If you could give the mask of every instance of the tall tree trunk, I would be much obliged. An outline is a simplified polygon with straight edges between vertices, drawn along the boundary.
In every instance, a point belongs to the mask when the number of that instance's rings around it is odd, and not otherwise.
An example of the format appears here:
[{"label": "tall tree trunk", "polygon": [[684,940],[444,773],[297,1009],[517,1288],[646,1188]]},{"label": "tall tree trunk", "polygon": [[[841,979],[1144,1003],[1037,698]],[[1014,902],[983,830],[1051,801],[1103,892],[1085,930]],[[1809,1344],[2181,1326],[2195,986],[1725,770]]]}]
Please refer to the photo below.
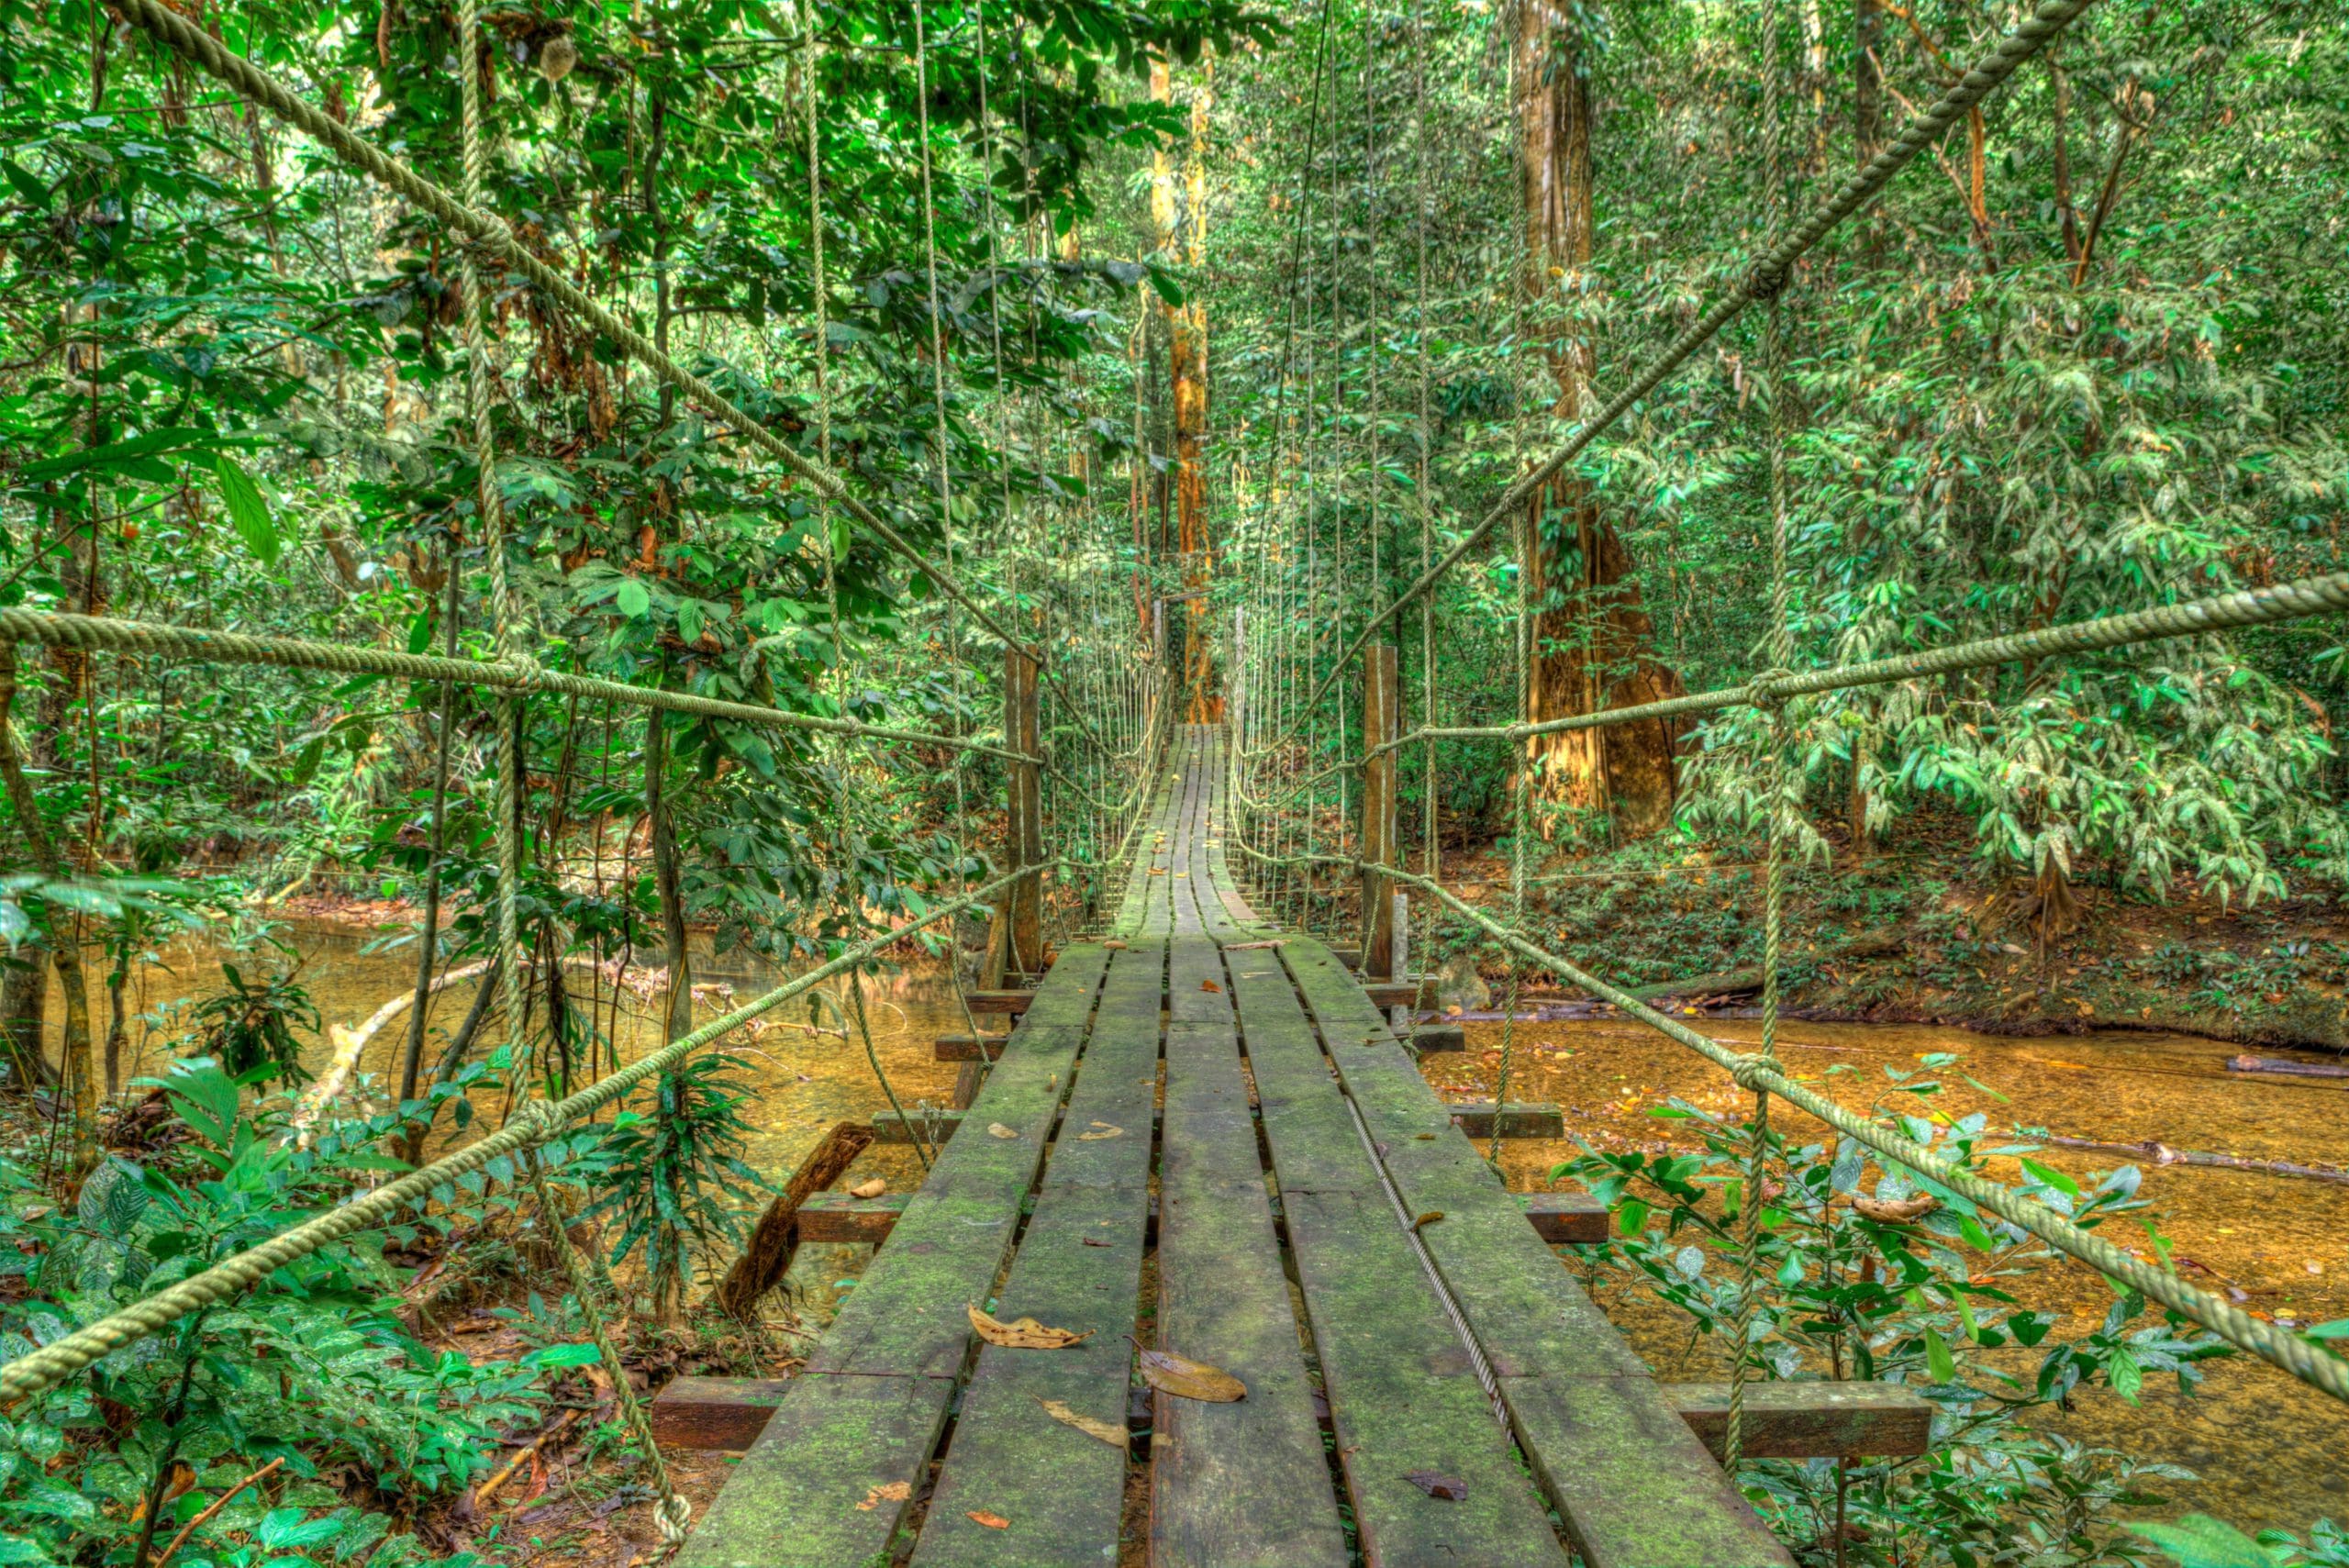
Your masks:
[{"label": "tall tree trunk", "polygon": [[[1175,488],[1176,547],[1183,559],[1186,593],[1183,697],[1188,722],[1208,722],[1213,717],[1211,637],[1207,621],[1210,566],[1204,473],[1208,401],[1208,327],[1204,300],[1195,289],[1179,306],[1167,307]],[[1154,155],[1152,207],[1158,249],[1180,261],[1196,277],[1205,260],[1207,138],[1212,100],[1211,65],[1193,89],[1189,107],[1189,139],[1180,179],[1180,201],[1169,154],[1163,148]],[[1167,67],[1153,66],[1151,81],[1152,97],[1161,102],[1172,101]]]},{"label": "tall tree trunk", "polygon": [[[90,1013],[77,928],[52,921],[47,936],[66,1009],[61,1066],[70,1084],[73,1118],[73,1153],[72,1168],[77,1177],[96,1163],[97,1096]],[[50,881],[62,881],[68,871],[39,815],[38,802],[19,761],[10,717],[17,684],[17,644],[0,640],[0,783],[37,868]]]},{"label": "tall tree trunk", "polygon": [[1854,133],[1856,161],[1864,166],[1884,148],[1884,133],[1881,59],[1883,27],[1880,0],[1854,0]]},{"label": "tall tree trunk", "polygon": [[34,944],[0,962],[0,1068],[8,1075],[0,1091],[16,1095],[28,1095],[34,1088],[54,1084],[55,1075],[44,1058],[48,982],[46,949]]},{"label": "tall tree trunk", "polygon": [[[1553,411],[1563,422],[1579,418],[1590,373],[1591,348],[1564,300],[1591,261],[1593,244],[1592,105],[1573,20],[1531,0],[1520,6],[1513,71],[1520,140],[1523,292],[1529,337],[1545,346],[1554,385]],[[1529,717],[1540,722],[1678,695],[1684,688],[1676,674],[1654,660],[1653,632],[1629,550],[1577,477],[1564,473],[1537,497],[1529,584],[1536,610]],[[1642,834],[1668,824],[1676,789],[1675,729],[1667,722],[1649,721],[1537,737],[1530,753],[1544,798],[1567,806],[1606,810],[1620,831]]]}]

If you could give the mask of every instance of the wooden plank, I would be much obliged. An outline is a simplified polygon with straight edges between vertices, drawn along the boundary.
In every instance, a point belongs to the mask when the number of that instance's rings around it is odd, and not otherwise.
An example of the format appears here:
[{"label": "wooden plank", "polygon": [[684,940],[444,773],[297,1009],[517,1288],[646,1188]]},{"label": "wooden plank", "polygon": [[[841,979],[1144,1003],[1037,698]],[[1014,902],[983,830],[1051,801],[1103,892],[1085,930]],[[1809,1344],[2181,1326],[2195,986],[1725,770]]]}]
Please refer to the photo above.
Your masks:
[{"label": "wooden plank", "polygon": [[938,1036],[934,1044],[934,1060],[941,1062],[972,1062],[979,1060],[983,1052],[989,1061],[999,1057],[1008,1040],[1007,1035],[954,1033]]},{"label": "wooden plank", "polygon": [[911,1195],[889,1194],[868,1199],[856,1198],[842,1191],[818,1195],[802,1205],[797,1213],[797,1232],[800,1241],[879,1245],[890,1235]]},{"label": "wooden plank", "polygon": [[1016,1137],[973,1136],[950,1142],[831,1326],[761,1437],[735,1470],[678,1559],[681,1568],[733,1568],[734,1564],[863,1563],[886,1553],[913,1495],[923,1482],[973,1338],[965,1306],[986,1297],[1012,1245],[1023,1200],[1033,1182],[1089,1021],[1108,954],[1091,945],[1072,948],[1052,972],[969,1114],[983,1127],[1000,1122]]},{"label": "wooden plank", "polygon": [[1458,1024],[1439,1024],[1417,1025],[1410,1032],[1410,1044],[1421,1054],[1464,1051],[1466,1047],[1464,1028]]},{"label": "wooden plank", "polygon": [[1419,1233],[1493,1367],[1525,1453],[1587,1568],[1783,1568],[1790,1560],[1663,1396],[1642,1363],[1539,1238],[1479,1152],[1455,1127],[1402,1046],[1385,1036],[1372,1001],[1319,944],[1296,940],[1279,950],[1330,1046],[1330,1059],[1377,1141],[1408,1209],[1446,1215]]},{"label": "wooden plank", "polygon": [[1408,976],[1391,980],[1378,980],[1366,983],[1362,987],[1369,1001],[1381,1010],[1396,1006],[1417,1007],[1426,985],[1427,976]]},{"label": "wooden plank", "polygon": [[[1240,962],[1261,955],[1232,954],[1231,988],[1246,1040],[1300,1285],[1313,1333],[1365,1562],[1375,1565],[1485,1563],[1563,1566],[1569,1561],[1480,1385],[1467,1347],[1453,1328],[1384,1187],[1310,1023],[1275,954],[1261,964]],[[1467,1496],[1456,1501],[1432,1496],[1408,1477],[1429,1473],[1462,1483]],[[1504,1210],[1527,1242],[1539,1246],[1513,1206]]]},{"label": "wooden plank", "polygon": [[1470,1139],[1490,1139],[1497,1123],[1501,1138],[1560,1139],[1565,1135],[1561,1107],[1553,1103],[1510,1100],[1504,1110],[1490,1100],[1447,1102],[1444,1106],[1453,1123]]},{"label": "wooden plank", "polygon": [[701,1451],[740,1451],[751,1446],[780,1404],[792,1380],[679,1376],[662,1387],[651,1403],[649,1411],[654,1440],[662,1449]]},{"label": "wooden plank", "polygon": [[1038,993],[1022,989],[975,989],[965,993],[963,1000],[970,1013],[985,1015],[1022,1015],[1029,1009]]},{"label": "wooden plank", "polygon": [[1160,1182],[1158,1343],[1224,1369],[1248,1385],[1246,1400],[1220,1405],[1157,1396],[1151,1450],[1151,1562],[1160,1568],[1343,1568],[1349,1555],[1275,1225],[1228,998],[1197,989],[1200,980],[1220,977],[1212,950],[1195,939],[1177,946],[1171,973],[1178,995],[1218,1000],[1187,1004],[1193,1016],[1167,1029]]},{"label": "wooden plank", "polygon": [[[1116,1561],[1129,1456],[1047,1412],[1046,1400],[1120,1430],[1126,1415],[1148,1213],[1152,1119],[1159,1051],[1162,951],[1153,945],[1114,953],[1093,1028],[1030,1218],[995,1309],[1004,1320],[1023,1316],[1090,1336],[1078,1345],[1052,1352],[982,1346],[913,1560],[921,1568],[1016,1561],[1029,1568],[1093,1568]],[[970,1517],[974,1511],[1010,1520],[1002,1530],[981,1526]]]},{"label": "wooden plank", "polygon": [[792,1380],[780,1404],[674,1561],[681,1568],[776,1568],[884,1562],[908,1502],[925,1480],[930,1457],[946,1417],[951,1383],[928,1376],[803,1373]]},{"label": "wooden plank", "polygon": [[[1757,1458],[1908,1457],[1929,1452],[1935,1405],[1905,1385],[1876,1382],[1773,1381],[1749,1383],[1745,1391],[1743,1448],[1746,1456]],[[1717,1460],[1723,1452],[1728,1422],[1729,1384],[1659,1385],[1661,1392]]]},{"label": "wooden plank", "polygon": [[1610,1216],[1608,1205],[1592,1195],[1580,1193],[1545,1192],[1518,1195],[1518,1201],[1537,1235],[1547,1244],[1601,1244],[1610,1238]]},{"label": "wooden plank", "polygon": [[871,1128],[877,1143],[901,1145],[932,1141],[942,1144],[954,1138],[967,1113],[962,1110],[934,1108],[930,1110],[884,1111],[875,1114]]}]

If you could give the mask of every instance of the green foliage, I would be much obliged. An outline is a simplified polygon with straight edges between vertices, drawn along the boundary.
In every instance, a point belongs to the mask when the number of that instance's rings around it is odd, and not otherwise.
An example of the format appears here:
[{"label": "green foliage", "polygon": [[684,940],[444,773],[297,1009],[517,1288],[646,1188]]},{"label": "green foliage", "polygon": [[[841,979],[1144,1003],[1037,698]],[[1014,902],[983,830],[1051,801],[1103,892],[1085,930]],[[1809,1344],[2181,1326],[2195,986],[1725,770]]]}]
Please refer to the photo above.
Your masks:
[{"label": "green foliage", "polygon": [[[2027,1306],[2029,1284],[2055,1256],[2033,1238],[1937,1185],[1872,1167],[1864,1147],[1798,1145],[1775,1126],[1754,1276],[1762,1287],[1751,1340],[1742,1352],[1753,1377],[1826,1377],[1909,1384],[1936,1406],[1932,1452],[1920,1461],[1750,1462],[1741,1476],[1806,1562],[1839,1560],[1828,1523],[1842,1514],[1854,1527],[1847,1562],[1946,1562],[1961,1568],[2009,1560],[2066,1564],[2143,1561],[2117,1529],[2116,1512],[2159,1502],[2148,1486],[2183,1473],[2117,1451],[2085,1448],[2035,1429],[2031,1416],[2098,1385],[2134,1402],[2148,1376],[2172,1376],[2185,1391],[2200,1380],[2199,1362],[2228,1348],[2173,1316],[2149,1323],[2143,1299],[2121,1293],[2095,1329],[2072,1339],[2056,1335],[2057,1316]],[[1721,1339],[1734,1325],[1742,1274],[1741,1218],[1750,1129],[1677,1103],[1656,1113],[1699,1138],[1699,1153],[1587,1153],[1557,1167],[1610,1203],[1619,1237],[1581,1251],[1595,1278],[1623,1278],[1687,1316],[1696,1332]],[[1918,1075],[1890,1069],[1879,1114],[1895,1116],[1904,1134],[1971,1170],[1993,1155],[2028,1155],[2030,1144],[1991,1143],[1979,1114],[1944,1124],[1926,1114],[1946,1056]],[[2148,1225],[2133,1167],[2110,1172],[2091,1191],[2026,1158],[2033,1195],[2088,1229],[2125,1218]],[[1901,1219],[1899,1205],[1920,1196],[1935,1200],[1928,1213]],[[2037,1351],[2035,1373],[2015,1370],[2016,1348]]]},{"label": "green foliage", "polygon": [[[536,1416],[544,1402],[537,1372],[429,1349],[407,1331],[379,1232],[351,1236],[272,1274],[250,1293],[191,1315],[11,1411],[0,1424],[0,1518],[23,1562],[72,1562],[128,1552],[141,1531],[132,1516],[174,1473],[195,1480],[161,1521],[171,1531],[270,1458],[283,1460],[282,1479],[238,1496],[183,1550],[220,1564],[358,1561],[384,1539],[392,1519],[368,1501],[405,1506],[456,1493],[486,1463],[502,1429]],[[193,1137],[144,1163],[113,1158],[94,1172],[67,1208],[39,1202],[32,1171],[0,1158],[0,1272],[15,1282],[0,1309],[0,1355],[18,1356],[338,1203],[379,1162],[366,1146],[399,1124],[353,1127],[306,1150],[286,1136],[281,1108],[250,1106],[238,1081],[208,1062],[178,1062],[158,1085]],[[403,1536],[367,1562],[424,1562],[431,1556]]]},{"label": "green foliage", "polygon": [[298,978],[298,964],[289,973],[269,974],[251,984],[236,964],[224,960],[219,967],[228,990],[199,1001],[189,1010],[202,1050],[241,1083],[276,1077],[296,1085],[311,1077],[300,1063],[301,1043],[293,1032],[298,1028],[315,1035],[321,1029],[321,1018]]}]

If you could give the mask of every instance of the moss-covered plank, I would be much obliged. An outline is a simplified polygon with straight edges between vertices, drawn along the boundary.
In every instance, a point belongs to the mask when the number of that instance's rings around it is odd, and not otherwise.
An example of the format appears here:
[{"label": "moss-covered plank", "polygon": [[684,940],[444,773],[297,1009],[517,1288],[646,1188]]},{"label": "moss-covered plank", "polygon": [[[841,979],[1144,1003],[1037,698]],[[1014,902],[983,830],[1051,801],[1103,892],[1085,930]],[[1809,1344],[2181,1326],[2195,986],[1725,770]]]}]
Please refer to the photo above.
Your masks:
[{"label": "moss-covered plank", "polygon": [[946,1417],[948,1385],[926,1377],[804,1374],[793,1380],[785,1396],[675,1559],[676,1568],[877,1568],[888,1561],[898,1525],[925,1481],[929,1458]]},{"label": "moss-covered plank", "polygon": [[[941,1479],[913,1558],[920,1567],[1017,1562],[1031,1568],[1089,1568],[1116,1559],[1128,1466],[1128,1452],[1053,1417],[1047,1401],[1123,1433],[1147,1219],[1154,1095],[1160,1038],[1161,950],[1147,944],[1114,954],[1093,1028],[1030,1218],[995,1308],[1001,1319],[1027,1317],[1091,1337],[1067,1349],[1048,1351],[983,1345],[941,1466]],[[999,1529],[976,1522],[974,1513],[1010,1521]]]},{"label": "moss-covered plank", "polygon": [[1327,950],[1308,942],[1285,946],[1281,954],[1330,1043],[1330,1058],[1364,1116],[1408,1209],[1445,1216],[1420,1228],[1421,1240],[1497,1373],[1519,1439],[1588,1567],[1753,1568],[1788,1561],[1628,1348],[1524,1219],[1514,1200],[1465,1138],[1442,1119],[1444,1111],[1400,1045],[1373,1039],[1376,1011]]},{"label": "moss-covered plank", "polygon": [[1209,941],[1194,936],[1176,944],[1169,993],[1202,997],[1167,1032],[1160,1181],[1158,1330],[1160,1345],[1230,1371],[1250,1389],[1241,1403],[1215,1404],[1157,1396],[1152,1445],[1151,1562],[1162,1568],[1204,1563],[1233,1568],[1342,1568],[1347,1547],[1275,1231],[1227,994],[1200,990],[1201,980],[1222,982],[1221,966]]},{"label": "moss-covered plank", "polygon": [[[1567,1558],[1476,1376],[1472,1359],[1416,1256],[1287,975],[1269,951],[1231,953],[1231,983],[1264,1112],[1264,1133],[1279,1180],[1297,1277],[1309,1319],[1365,1561],[1381,1566],[1425,1563],[1565,1564]],[[1412,1477],[1443,1479],[1433,1491]]]}]

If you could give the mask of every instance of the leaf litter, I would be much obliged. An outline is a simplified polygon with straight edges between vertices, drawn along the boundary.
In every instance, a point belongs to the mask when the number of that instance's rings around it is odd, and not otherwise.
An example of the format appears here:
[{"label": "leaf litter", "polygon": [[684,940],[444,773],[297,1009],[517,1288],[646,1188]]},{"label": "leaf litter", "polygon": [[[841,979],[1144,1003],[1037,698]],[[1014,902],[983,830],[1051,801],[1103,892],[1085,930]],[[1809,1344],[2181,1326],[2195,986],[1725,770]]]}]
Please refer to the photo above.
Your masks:
[{"label": "leaf litter", "polygon": [[1068,1329],[1043,1325],[1032,1317],[1023,1317],[1006,1324],[972,1305],[965,1304],[972,1328],[987,1342],[1008,1348],[1047,1350],[1067,1349],[1091,1337],[1091,1331],[1077,1333]]},{"label": "leaf litter", "polygon": [[1206,1402],[1227,1403],[1244,1399],[1248,1391],[1242,1381],[1219,1368],[1166,1351],[1137,1347],[1138,1360],[1145,1381],[1156,1389],[1174,1396]]},{"label": "leaf litter", "polygon": [[1063,1401],[1039,1397],[1037,1401],[1046,1413],[1055,1420],[1079,1430],[1108,1445],[1122,1451],[1129,1447],[1128,1433],[1119,1426],[1078,1413]]}]

